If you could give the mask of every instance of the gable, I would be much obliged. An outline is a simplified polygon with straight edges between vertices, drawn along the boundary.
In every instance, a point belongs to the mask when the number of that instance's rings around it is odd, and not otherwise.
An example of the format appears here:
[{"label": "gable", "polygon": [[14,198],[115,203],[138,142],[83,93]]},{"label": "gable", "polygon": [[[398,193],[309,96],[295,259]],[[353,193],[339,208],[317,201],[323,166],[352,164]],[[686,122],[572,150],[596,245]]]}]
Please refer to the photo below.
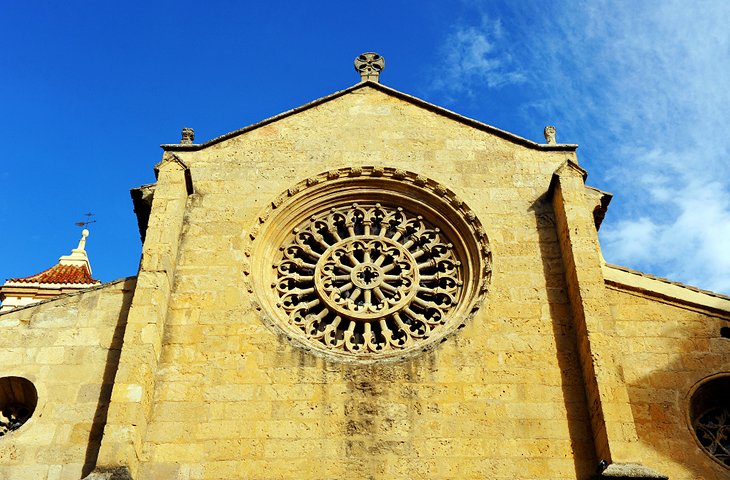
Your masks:
[{"label": "gable", "polygon": [[[375,83],[365,82],[291,111],[199,145],[164,145],[166,152],[174,152],[189,167],[193,181],[202,192],[207,191],[211,181],[242,179],[241,188],[271,198],[303,179],[334,169],[356,166],[380,166],[406,170],[429,176],[447,185],[463,186],[473,190],[458,193],[480,197],[484,188],[512,190],[503,192],[507,198],[519,197],[525,202],[533,202],[546,191],[552,172],[568,158],[574,162],[576,145],[540,145],[461,116]],[[226,188],[237,188],[229,182]]]},{"label": "gable", "polygon": [[[301,106],[215,138],[201,144],[184,143],[178,144],[163,144],[162,147],[167,151],[192,151],[205,148],[279,121],[336,100],[344,96],[353,94],[363,90],[369,90],[381,93],[387,97],[396,98],[406,103],[431,112],[445,119],[450,119],[454,121],[491,134],[518,145],[537,150],[554,151],[576,151],[577,145],[571,144],[540,144],[462,115],[407,94],[375,82],[367,81],[313,101]],[[371,110],[371,114],[384,114],[387,109]]]}]

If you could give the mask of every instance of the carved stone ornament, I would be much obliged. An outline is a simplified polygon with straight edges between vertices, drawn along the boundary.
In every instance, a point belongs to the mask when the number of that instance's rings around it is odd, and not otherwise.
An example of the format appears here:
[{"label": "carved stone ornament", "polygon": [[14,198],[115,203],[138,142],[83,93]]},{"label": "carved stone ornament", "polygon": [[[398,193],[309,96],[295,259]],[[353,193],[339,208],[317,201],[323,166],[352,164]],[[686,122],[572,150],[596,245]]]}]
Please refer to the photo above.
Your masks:
[{"label": "carved stone ornament", "polygon": [[180,144],[187,145],[193,144],[194,140],[194,130],[191,128],[186,127],[182,129],[181,134],[181,139]]},{"label": "carved stone ornament", "polygon": [[379,76],[385,65],[384,58],[378,54],[373,52],[366,52],[355,58],[354,63],[355,68],[360,74],[362,82],[367,81],[379,82]]},{"label": "carved stone ornament", "polygon": [[0,413],[0,437],[1,437],[12,431],[16,430],[22,426],[30,417],[32,412],[24,405],[16,404],[12,404],[4,407]]},{"label": "carved stone ornament", "polygon": [[435,182],[402,170],[365,167],[356,171],[344,169],[322,173],[315,184],[309,178],[290,190],[289,198],[271,210],[261,225],[262,230],[253,240],[251,281],[258,308],[262,307],[264,318],[300,346],[342,360],[375,361],[402,357],[432,347],[467,320],[475,311],[490,279],[490,256],[486,237],[474,214],[447,189],[443,196]]},{"label": "carved stone ornament", "polygon": [[727,467],[730,467],[730,408],[726,406],[712,408],[694,421],[694,428],[697,438],[705,450],[718,461]]},{"label": "carved stone ornament", "polygon": [[556,143],[556,128],[553,126],[546,126],[544,129],[544,136],[547,144],[550,145],[555,145]]},{"label": "carved stone ornament", "polygon": [[699,445],[713,460],[726,468],[730,470],[730,374],[725,372],[703,379],[692,393],[688,413],[691,428],[695,434],[695,438]]},{"label": "carved stone ornament", "polygon": [[23,426],[32,416],[36,408],[38,399],[37,392],[34,385],[27,379],[20,377],[9,376],[0,378],[0,437],[7,435]]}]

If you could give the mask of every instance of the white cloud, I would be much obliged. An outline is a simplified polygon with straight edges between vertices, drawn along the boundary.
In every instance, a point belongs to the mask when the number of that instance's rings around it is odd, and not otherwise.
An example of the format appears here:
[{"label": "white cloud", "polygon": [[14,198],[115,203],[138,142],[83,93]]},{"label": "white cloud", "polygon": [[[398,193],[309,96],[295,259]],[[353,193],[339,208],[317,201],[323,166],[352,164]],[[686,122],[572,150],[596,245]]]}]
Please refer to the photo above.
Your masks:
[{"label": "white cloud", "polygon": [[[589,183],[616,194],[601,231],[605,260],[702,287],[730,294],[730,134],[730,29],[726,26],[730,13],[730,2],[723,0],[694,2],[690,7],[685,1],[641,2],[564,0],[545,12],[542,2],[527,2],[497,7],[484,2],[479,14],[502,20],[503,36],[520,40],[520,58],[495,53],[494,44],[482,29],[484,44],[480,50],[474,40],[480,37],[469,27],[458,29],[445,43],[453,52],[475,50],[481,57],[494,62],[469,62],[473,69],[463,76],[470,85],[462,86],[466,91],[483,86],[488,74],[518,72],[525,83],[519,87],[533,89],[535,97],[524,100],[525,124],[553,118],[561,141],[582,144],[578,154],[590,173]],[[529,125],[537,132],[543,125]],[[470,58],[466,53],[456,58]]]},{"label": "white cloud", "polygon": [[679,213],[665,222],[645,217],[617,221],[606,229],[602,234],[604,251],[611,253],[614,262],[624,264],[640,264],[671,278],[681,278],[691,284],[696,284],[717,291],[730,291],[730,194],[727,188],[719,182],[690,180],[680,190],[674,191],[666,202],[674,206]]},{"label": "white cloud", "polygon": [[[621,66],[616,73],[621,82],[611,81],[607,87],[616,100],[605,103],[606,113],[616,119],[623,160],[610,168],[610,178],[618,195],[628,192],[635,208],[619,209],[617,221],[608,221],[603,236],[606,259],[706,288],[730,293],[730,170],[728,166],[730,141],[725,131],[730,122],[730,62],[729,58],[730,34],[724,21],[730,14],[730,5],[726,2],[704,2],[688,13],[685,3],[667,2],[658,10],[644,3],[604,22],[619,40],[606,50],[600,60]],[[655,236],[637,239],[631,232],[631,223],[644,222],[650,214]],[[638,242],[643,247],[633,255],[628,255],[631,242]]]},{"label": "white cloud", "polygon": [[433,72],[433,83],[432,88],[449,94],[465,94],[471,96],[492,88],[497,88],[510,84],[520,83],[526,78],[517,68],[509,53],[497,48],[497,43],[503,39],[503,30],[500,22],[483,18],[479,26],[461,26],[454,29],[445,40],[440,57],[443,58],[443,64],[438,65],[438,72]]},{"label": "white cloud", "polygon": [[617,223],[615,227],[604,233],[604,247],[609,244],[619,262],[635,260],[645,261],[650,259],[645,247],[652,239],[657,237],[659,228],[652,220],[646,217],[641,218],[630,220],[624,220]]}]

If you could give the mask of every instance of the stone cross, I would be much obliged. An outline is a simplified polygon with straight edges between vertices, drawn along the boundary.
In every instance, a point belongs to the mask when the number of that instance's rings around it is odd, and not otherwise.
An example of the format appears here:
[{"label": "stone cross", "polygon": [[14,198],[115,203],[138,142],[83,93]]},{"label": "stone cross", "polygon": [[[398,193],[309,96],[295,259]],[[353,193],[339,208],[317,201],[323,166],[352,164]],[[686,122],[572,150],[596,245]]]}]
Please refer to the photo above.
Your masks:
[{"label": "stone cross", "polygon": [[384,58],[378,54],[373,52],[366,52],[355,58],[354,62],[355,68],[360,74],[361,78],[361,82],[370,81],[377,83],[379,83],[379,78],[380,72],[384,69],[385,63]]}]

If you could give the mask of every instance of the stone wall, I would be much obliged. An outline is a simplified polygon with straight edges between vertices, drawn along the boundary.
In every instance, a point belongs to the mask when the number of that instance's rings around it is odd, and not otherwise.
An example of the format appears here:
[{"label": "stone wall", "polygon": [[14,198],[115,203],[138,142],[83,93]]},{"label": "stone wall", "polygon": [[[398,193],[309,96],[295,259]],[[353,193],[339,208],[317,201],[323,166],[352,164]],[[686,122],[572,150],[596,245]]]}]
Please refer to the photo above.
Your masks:
[{"label": "stone wall", "polygon": [[0,438],[0,478],[7,480],[45,479],[52,480],[78,480],[95,466],[125,326],[127,310],[131,301],[135,282],[134,278],[127,278],[82,292],[66,295],[31,306],[0,314],[0,377],[22,377],[32,382],[37,390],[38,403],[32,417],[20,428]]},{"label": "stone wall", "polygon": [[[609,465],[601,476],[614,478],[720,479],[728,471],[700,450],[690,429],[687,410],[691,390],[707,376],[727,369],[730,340],[718,334],[730,318],[730,299],[638,276],[603,264],[593,216],[595,207],[606,198],[585,186],[573,145],[537,145],[369,83],[203,146],[167,146],[158,170],[138,276],[0,315],[0,377],[27,377],[38,389],[38,409],[22,428],[0,439],[0,477],[9,479],[594,479],[600,460]],[[374,199],[396,203],[393,190],[402,193],[404,205],[427,216],[417,202],[433,197],[433,191],[458,206],[470,228],[451,234],[479,237],[477,223],[487,232],[492,268],[482,306],[464,316],[435,347],[369,363],[339,358],[291,339],[267,276],[281,245],[272,233],[302,188],[336,181],[341,176],[386,174],[397,188],[377,197],[380,180],[372,183]],[[419,196],[415,186],[430,185],[432,197]]]},{"label": "stone wall", "polygon": [[622,353],[623,367],[638,435],[640,441],[637,448],[642,458],[652,458],[654,466],[674,480],[697,478],[718,480],[728,478],[728,470],[712,460],[698,445],[690,421],[689,408],[691,393],[695,386],[714,374],[730,371],[730,339],[721,337],[720,330],[728,325],[730,315],[688,304],[676,298],[662,298],[613,286],[610,291],[609,302],[615,319],[618,336],[616,346]]},{"label": "stone wall", "polygon": [[[155,387],[151,420],[145,438],[138,478],[417,478],[573,478],[590,474],[596,466],[552,208],[545,197],[553,171],[568,158],[575,159],[572,151],[539,151],[444,117],[368,87],[195,152],[175,152],[190,172],[195,191],[189,199]],[[370,165],[398,168],[426,176],[453,190],[472,208],[486,229],[494,257],[494,270],[486,302],[466,326],[434,350],[408,360],[368,366],[334,362],[297,348],[262,320],[247,289],[244,265],[261,259],[246,257],[249,236],[266,206],[295,183],[335,168]]]}]

